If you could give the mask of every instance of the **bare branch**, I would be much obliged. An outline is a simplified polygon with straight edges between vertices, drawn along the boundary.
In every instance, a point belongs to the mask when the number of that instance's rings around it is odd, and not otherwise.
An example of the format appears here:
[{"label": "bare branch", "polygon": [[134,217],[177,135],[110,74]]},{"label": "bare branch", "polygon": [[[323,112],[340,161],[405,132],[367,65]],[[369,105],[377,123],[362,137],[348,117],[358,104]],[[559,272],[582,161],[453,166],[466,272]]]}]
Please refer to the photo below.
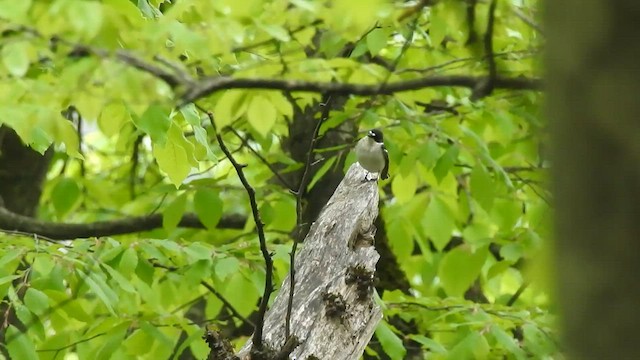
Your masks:
[{"label": "bare branch", "polygon": [[239,133],[233,128],[229,126],[229,130],[237,136],[241,141],[243,145],[247,148],[263,163],[268,167],[271,171],[282,183],[285,186],[292,191],[293,188],[284,177],[281,176],[277,169],[262,156],[259,152],[254,149],[248,144],[248,140]]},{"label": "bare branch", "polygon": [[[82,238],[98,237],[120,235],[153,230],[162,227],[162,214],[157,214],[142,216],[138,216],[108,221],[100,221],[89,223],[57,223],[44,221],[20,215],[0,206],[0,229],[19,232],[54,240],[70,240]],[[242,229],[246,221],[245,217],[241,215],[227,215],[222,217],[217,227],[229,229]],[[205,228],[196,215],[191,213],[183,214],[183,216],[178,225],[180,227],[201,229]]]},{"label": "bare branch", "polygon": [[[394,94],[392,93],[414,90],[431,87],[441,87],[445,86],[456,87],[476,88],[480,82],[486,81],[486,77],[480,76],[472,76],[453,75],[449,76],[436,76],[426,77],[404,81],[392,82],[383,86],[376,84],[372,85],[328,82],[314,82],[299,80],[267,79],[253,78],[235,78],[226,76],[206,77],[187,90],[182,97],[182,102],[186,104],[207,96],[220,90],[244,88],[242,89],[262,89],[325,93],[330,93],[336,95],[358,95],[365,96]],[[495,88],[519,90],[541,90],[542,84],[541,79],[522,77],[511,78],[496,76],[493,83]]]},{"label": "bare branch", "polygon": [[221,149],[233,166],[248,195],[253,217],[256,227],[260,244],[260,249],[265,261],[265,287],[258,311],[256,324],[252,340],[254,345],[253,351],[259,352],[263,349],[262,335],[264,323],[264,318],[267,308],[270,295],[273,290],[273,261],[267,248],[264,227],[261,219],[254,188],[249,183],[244,174],[243,167],[245,166],[238,163],[224,143],[221,134],[218,130],[214,120],[213,114],[196,105],[198,108],[206,113],[214,130],[216,138]]},{"label": "bare branch", "polygon": [[493,38],[495,18],[495,11],[497,3],[497,0],[492,0],[489,7],[488,14],[487,28],[484,35],[484,51],[488,66],[488,77],[483,81],[479,82],[473,91],[471,98],[472,100],[476,100],[482,98],[491,94],[496,86],[497,76],[497,66],[493,50]]},{"label": "bare branch", "polygon": [[298,189],[296,193],[297,233],[293,238],[293,242],[292,249],[290,253],[290,268],[289,295],[285,319],[285,336],[286,340],[290,338],[290,328],[291,314],[293,303],[293,299],[295,287],[295,256],[300,238],[302,235],[303,223],[303,200],[309,180],[311,166],[313,161],[315,148],[319,135],[320,128],[323,122],[328,119],[331,108],[331,103],[332,99],[330,95],[324,95],[321,104],[323,108],[321,116],[318,120],[311,139],[309,143],[309,148],[307,152],[307,157]]}]

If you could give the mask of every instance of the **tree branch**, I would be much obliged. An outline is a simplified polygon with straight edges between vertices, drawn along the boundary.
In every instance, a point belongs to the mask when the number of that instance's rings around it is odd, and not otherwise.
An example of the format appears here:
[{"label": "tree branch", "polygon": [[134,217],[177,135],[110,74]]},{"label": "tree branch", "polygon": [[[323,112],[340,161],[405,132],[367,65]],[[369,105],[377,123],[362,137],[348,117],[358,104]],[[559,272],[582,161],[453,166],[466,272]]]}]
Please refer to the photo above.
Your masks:
[{"label": "tree branch", "polygon": [[[220,90],[233,89],[259,89],[327,93],[342,95],[359,95],[363,96],[380,95],[387,95],[399,92],[414,90],[431,87],[464,87],[474,89],[482,82],[487,80],[485,76],[474,76],[453,75],[449,76],[433,76],[403,81],[392,82],[383,86],[376,84],[371,85],[329,82],[314,82],[299,80],[267,79],[253,78],[236,78],[224,76],[207,77],[196,83],[181,96],[183,104],[189,103],[209,95]],[[494,88],[518,90],[542,90],[542,81],[536,78],[520,77],[513,78],[496,76],[494,82]]]},{"label": "tree branch", "polygon": [[478,83],[471,96],[471,100],[476,100],[482,98],[491,94],[496,87],[497,77],[497,66],[493,50],[493,38],[495,18],[495,11],[497,3],[497,0],[492,0],[489,6],[488,15],[487,28],[484,35],[484,52],[488,67],[488,76],[485,80]]},{"label": "tree branch", "polygon": [[[249,183],[244,174],[243,167],[246,165],[240,165],[235,159],[223,141],[221,134],[218,130],[212,113],[205,111],[214,130],[216,138],[221,149],[233,166],[248,195],[253,217],[256,227],[260,244],[260,249],[265,261],[265,286],[262,298],[259,307],[254,333],[252,339],[254,346],[253,352],[259,353],[263,348],[262,335],[264,323],[264,318],[267,308],[270,295],[273,290],[273,261],[267,248],[264,228],[259,211],[254,189]],[[199,109],[204,111],[203,107],[197,106]]]},{"label": "tree branch", "polygon": [[289,339],[291,334],[290,330],[291,314],[293,303],[293,298],[295,290],[295,256],[300,238],[302,235],[303,223],[303,201],[309,181],[310,171],[314,156],[314,151],[319,135],[320,128],[323,122],[328,119],[331,108],[331,103],[332,99],[330,95],[324,94],[321,105],[323,107],[321,115],[317,122],[313,133],[309,143],[305,165],[297,192],[295,193],[296,197],[297,228],[297,232],[293,239],[293,243],[290,255],[290,267],[289,296],[287,304],[287,308],[285,318],[285,342]]},{"label": "tree branch", "polygon": [[[128,218],[106,221],[100,221],[89,223],[59,223],[44,221],[20,215],[12,212],[0,206],[0,229],[11,231],[16,231],[44,237],[55,240],[70,240],[82,238],[98,237],[120,235],[153,230],[162,227],[162,214],[157,214],[142,216],[133,216]],[[233,214],[223,216],[216,227],[223,229],[242,229],[246,221],[245,216]],[[187,228],[206,229],[195,214],[188,213],[184,215],[177,226]]]}]

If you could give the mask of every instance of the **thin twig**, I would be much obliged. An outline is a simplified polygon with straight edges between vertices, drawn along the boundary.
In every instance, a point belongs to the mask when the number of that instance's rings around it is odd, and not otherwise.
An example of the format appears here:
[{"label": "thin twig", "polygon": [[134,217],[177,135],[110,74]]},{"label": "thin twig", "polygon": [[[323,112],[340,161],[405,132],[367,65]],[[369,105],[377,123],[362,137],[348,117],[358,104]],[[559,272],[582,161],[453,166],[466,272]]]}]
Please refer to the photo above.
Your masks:
[{"label": "thin twig", "polygon": [[298,190],[295,194],[296,198],[297,226],[297,233],[293,238],[293,243],[290,255],[290,274],[289,295],[285,320],[285,342],[290,336],[290,326],[294,292],[295,290],[295,256],[300,238],[302,233],[303,223],[303,202],[309,180],[311,166],[312,166],[315,147],[318,139],[320,129],[323,122],[328,118],[331,108],[331,103],[332,99],[331,95],[324,94],[321,104],[324,107],[320,118],[316,124],[312,137],[310,141],[304,168]]},{"label": "thin twig", "polygon": [[228,127],[230,131],[236,135],[240,139],[244,146],[248,148],[258,159],[268,167],[271,171],[289,190],[293,191],[293,188],[285,178],[281,176],[277,169],[270,163],[257,151],[250,146],[247,139],[240,134],[232,127]]},{"label": "thin twig", "polygon": [[515,15],[526,24],[535,30],[542,35],[545,35],[544,31],[540,25],[535,22],[521,11],[521,10],[516,7],[514,7],[511,9],[514,14]]},{"label": "thin twig", "polygon": [[244,173],[243,168],[247,165],[242,165],[237,162],[223,141],[221,134],[218,130],[214,120],[213,114],[196,105],[198,108],[206,113],[214,130],[216,138],[221,149],[231,163],[235,170],[248,195],[253,217],[258,235],[262,255],[265,261],[265,285],[264,292],[259,307],[254,333],[252,339],[253,345],[252,352],[262,350],[263,346],[263,341],[262,336],[264,324],[264,317],[267,310],[268,301],[273,290],[273,261],[267,247],[264,229],[264,225],[261,219],[254,188],[249,183]]},{"label": "thin twig", "polygon": [[507,301],[506,306],[512,306],[527,288],[529,286],[529,282],[524,281],[521,285],[509,300]]}]

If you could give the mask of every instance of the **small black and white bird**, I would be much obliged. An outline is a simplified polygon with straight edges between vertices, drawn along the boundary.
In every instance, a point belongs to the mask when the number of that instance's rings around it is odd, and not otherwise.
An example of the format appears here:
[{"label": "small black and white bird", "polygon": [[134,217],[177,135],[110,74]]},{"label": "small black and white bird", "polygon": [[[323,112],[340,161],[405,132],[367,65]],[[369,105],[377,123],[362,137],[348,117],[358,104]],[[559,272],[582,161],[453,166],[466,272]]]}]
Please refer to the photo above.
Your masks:
[{"label": "small black and white bird", "polygon": [[[384,145],[383,138],[383,132],[379,129],[373,129],[368,132],[368,134],[357,142],[356,149],[355,148],[357,160],[362,167],[369,172],[365,176],[365,181],[378,180],[378,177],[384,179],[388,178],[389,161],[388,152]],[[375,178],[369,179],[369,173],[377,173],[380,175]]]}]

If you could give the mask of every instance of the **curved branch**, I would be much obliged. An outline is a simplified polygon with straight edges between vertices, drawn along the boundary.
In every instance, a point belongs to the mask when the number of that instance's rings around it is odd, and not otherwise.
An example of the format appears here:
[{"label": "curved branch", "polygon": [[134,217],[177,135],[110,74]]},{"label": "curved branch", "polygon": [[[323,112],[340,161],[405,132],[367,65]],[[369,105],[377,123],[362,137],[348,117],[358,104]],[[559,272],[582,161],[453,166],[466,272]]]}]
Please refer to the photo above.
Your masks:
[{"label": "curved branch", "polygon": [[[365,96],[394,94],[392,93],[414,90],[431,87],[464,87],[472,89],[477,88],[479,84],[486,82],[486,76],[474,76],[453,75],[449,76],[433,76],[403,81],[399,81],[386,84],[375,84],[371,85],[328,82],[316,82],[297,80],[291,80],[256,78],[236,78],[224,76],[207,77],[189,87],[182,97],[183,105],[209,95],[220,90],[233,89],[261,89],[293,91],[325,93],[343,95],[358,95]],[[494,88],[518,90],[542,90],[542,79],[523,77],[504,77],[496,76],[493,82]]]},{"label": "curved branch", "polygon": [[[135,216],[127,218],[107,221],[100,221],[89,223],[59,223],[44,221],[14,213],[0,206],[0,230],[18,231],[57,240],[69,240],[81,238],[100,237],[127,234],[152,230],[162,227],[162,214],[157,214],[142,216]],[[223,216],[217,226],[222,229],[242,229],[246,221],[246,217],[236,214]],[[184,215],[177,226],[187,228],[206,229],[195,214],[188,213]]]}]

